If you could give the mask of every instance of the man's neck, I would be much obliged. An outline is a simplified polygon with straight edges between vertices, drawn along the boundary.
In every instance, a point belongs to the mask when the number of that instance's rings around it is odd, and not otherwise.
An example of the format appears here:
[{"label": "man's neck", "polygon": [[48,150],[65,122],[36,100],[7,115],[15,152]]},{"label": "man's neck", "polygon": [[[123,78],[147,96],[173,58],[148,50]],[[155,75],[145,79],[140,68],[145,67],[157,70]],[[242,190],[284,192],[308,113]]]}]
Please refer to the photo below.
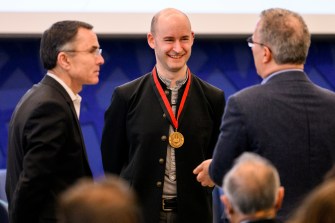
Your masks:
[{"label": "man's neck", "polygon": [[239,216],[239,218],[237,222],[243,223],[244,222],[251,222],[259,220],[268,219],[274,219],[276,217],[276,213],[275,210],[270,210],[266,211],[259,211],[251,215],[243,215]]},{"label": "man's neck", "polygon": [[161,70],[158,68],[157,67],[157,72],[160,78],[162,78],[168,80],[170,83],[169,88],[171,88],[171,89],[175,87],[177,82],[181,80],[182,80],[186,79],[187,75],[187,68],[186,65],[184,70],[184,68],[180,70],[177,72],[170,72],[165,70]]},{"label": "man's neck", "polygon": [[82,90],[82,86],[77,86],[72,80],[69,75],[68,75],[62,71],[62,69],[55,68],[47,71],[50,73],[51,73],[56,76],[60,79],[76,94],[77,94]]}]

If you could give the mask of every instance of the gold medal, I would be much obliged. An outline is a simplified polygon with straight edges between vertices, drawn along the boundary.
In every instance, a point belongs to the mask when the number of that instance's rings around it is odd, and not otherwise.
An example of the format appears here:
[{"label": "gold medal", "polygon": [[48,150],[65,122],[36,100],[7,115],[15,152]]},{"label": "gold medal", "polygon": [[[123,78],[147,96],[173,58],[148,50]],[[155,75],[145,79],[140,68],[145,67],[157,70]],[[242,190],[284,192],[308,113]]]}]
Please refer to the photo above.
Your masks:
[{"label": "gold medal", "polygon": [[171,124],[174,128],[176,131],[170,134],[169,138],[169,142],[170,146],[174,148],[178,148],[182,146],[184,143],[184,137],[181,133],[177,131],[179,124],[179,118],[183,110],[189,91],[191,83],[191,80],[192,76],[190,71],[188,68],[187,71],[188,77],[185,89],[181,99],[176,118],[175,116],[175,112],[172,108],[168,99],[160,83],[159,82],[157,75],[156,67],[154,67],[152,71],[152,74],[155,85],[160,96],[162,100],[161,99],[162,102],[160,102],[161,106],[165,107],[168,113],[170,119],[169,120]]},{"label": "gold medal", "polygon": [[170,146],[174,148],[178,148],[182,146],[184,143],[184,136],[179,132],[176,131],[171,134],[170,134],[169,138],[169,142]]}]

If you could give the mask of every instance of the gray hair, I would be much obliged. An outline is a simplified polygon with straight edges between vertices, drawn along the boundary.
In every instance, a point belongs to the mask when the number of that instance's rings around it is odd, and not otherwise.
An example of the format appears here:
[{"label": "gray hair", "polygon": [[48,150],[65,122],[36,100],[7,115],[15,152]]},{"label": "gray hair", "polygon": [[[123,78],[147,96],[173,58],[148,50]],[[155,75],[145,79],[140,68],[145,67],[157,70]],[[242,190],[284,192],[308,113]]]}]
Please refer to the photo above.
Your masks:
[{"label": "gray hair", "polygon": [[289,10],[278,8],[273,8],[262,11],[260,17],[260,29],[258,30],[260,37],[260,41],[264,44],[269,47],[272,52],[274,60],[278,64],[304,64],[306,60],[311,41],[309,31],[307,26],[302,17],[297,13],[293,12]]},{"label": "gray hair", "polygon": [[231,170],[225,175],[223,182],[223,188],[224,192],[234,209],[241,213],[246,215],[253,214],[258,211],[271,209],[276,201],[277,194],[280,187],[280,182],[279,175],[275,167],[266,159],[256,154],[248,152],[244,152],[240,157],[236,159],[235,164]]}]

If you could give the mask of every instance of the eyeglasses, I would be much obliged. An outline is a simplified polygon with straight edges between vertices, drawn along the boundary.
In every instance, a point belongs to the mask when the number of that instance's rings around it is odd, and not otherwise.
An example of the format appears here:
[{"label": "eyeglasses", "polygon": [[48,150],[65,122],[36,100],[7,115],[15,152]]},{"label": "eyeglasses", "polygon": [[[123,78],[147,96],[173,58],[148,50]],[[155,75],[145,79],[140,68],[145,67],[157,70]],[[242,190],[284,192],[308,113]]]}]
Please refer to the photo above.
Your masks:
[{"label": "eyeglasses", "polygon": [[258,44],[262,46],[265,46],[269,48],[269,47],[262,43],[255,42],[252,40],[252,36],[251,36],[246,39],[246,40],[248,44],[248,45],[251,49],[254,45],[254,44]]},{"label": "eyeglasses", "polygon": [[95,49],[87,50],[80,51],[78,50],[65,50],[62,52],[76,52],[81,53],[79,52],[94,54],[92,55],[98,56],[102,54],[102,49],[100,48],[93,48]]}]

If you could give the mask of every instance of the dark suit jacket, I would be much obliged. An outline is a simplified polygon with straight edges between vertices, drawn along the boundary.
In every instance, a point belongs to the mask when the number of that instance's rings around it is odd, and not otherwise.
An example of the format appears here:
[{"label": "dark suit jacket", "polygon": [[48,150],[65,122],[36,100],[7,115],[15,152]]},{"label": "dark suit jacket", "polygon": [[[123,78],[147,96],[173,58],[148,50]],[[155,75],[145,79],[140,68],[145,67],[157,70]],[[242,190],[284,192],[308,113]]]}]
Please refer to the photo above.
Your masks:
[{"label": "dark suit jacket", "polygon": [[[105,171],[117,174],[128,180],[137,193],[144,212],[144,223],[157,223],[161,206],[168,138],[170,124],[168,114],[154,84],[152,74],[149,73],[133,81],[115,89],[110,106],[105,113],[105,123],[102,140],[102,158]],[[176,159],[178,208],[178,213],[180,217],[180,222],[212,222],[211,195],[211,189],[201,186],[192,172],[195,167],[204,160],[211,157],[219,132],[219,128],[225,102],[223,92],[192,75],[191,84],[188,97],[179,121],[179,131],[184,135],[185,141],[183,146],[175,150]],[[179,100],[182,92],[179,92]]]},{"label": "dark suit jacket", "polygon": [[335,160],[335,94],[329,90],[323,89],[315,85],[307,78],[306,74],[300,71],[291,71],[279,74],[271,78],[266,84],[250,87],[235,94],[229,98],[222,122],[220,135],[214,153],[210,169],[210,175],[217,184],[222,184],[222,178],[232,165],[235,158],[245,151],[255,152],[269,159],[278,169],[282,184],[285,188],[285,195],[282,209],[278,213],[279,217],[286,218],[303,196],[322,181],[323,176],[331,167]]},{"label": "dark suit jacket", "polygon": [[52,78],[46,75],[42,81],[38,84],[33,86],[23,97],[18,104],[12,116],[9,128],[8,155],[7,168],[6,191],[8,199],[11,223],[31,222],[55,222],[55,203],[58,195],[76,181],[79,177],[92,176],[86,155],[84,143],[80,127],[74,107],[71,98],[62,86]]}]

